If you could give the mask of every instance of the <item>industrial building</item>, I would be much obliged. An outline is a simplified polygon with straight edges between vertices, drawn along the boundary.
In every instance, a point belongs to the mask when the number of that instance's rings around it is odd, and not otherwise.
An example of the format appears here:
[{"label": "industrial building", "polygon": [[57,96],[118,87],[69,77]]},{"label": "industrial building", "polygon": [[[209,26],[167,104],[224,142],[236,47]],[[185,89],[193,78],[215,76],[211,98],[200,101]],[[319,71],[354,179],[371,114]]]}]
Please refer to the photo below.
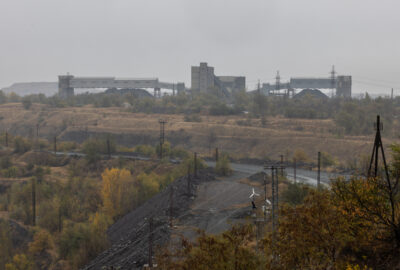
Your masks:
[{"label": "industrial building", "polygon": [[160,89],[168,89],[170,90],[180,92],[185,90],[185,86],[184,83],[173,83],[161,82],[156,78],[128,79],[109,77],[75,77],[72,75],[60,75],[59,78],[59,96],[62,98],[66,98],[74,95],[74,88],[101,88],[124,89],[154,89],[154,96],[161,96]]},{"label": "industrial building", "polygon": [[245,90],[246,80],[244,76],[216,76],[214,73],[214,68],[210,66],[209,67],[207,63],[203,62],[198,66],[191,66],[191,90],[195,92],[204,92],[216,90],[220,90],[222,92],[227,96],[229,96],[234,93],[238,91]]},{"label": "industrial building", "polygon": [[280,81],[280,77],[279,72],[277,72],[275,84],[263,83],[261,89],[262,93],[266,95],[290,95],[290,94],[294,95],[296,89],[319,89],[317,90],[326,89],[331,89],[335,91],[334,95],[338,97],[351,98],[352,90],[352,77],[348,75],[344,76],[343,75],[335,76],[334,67],[331,72],[331,76],[324,78],[302,77],[293,77],[287,82],[283,83]]}]

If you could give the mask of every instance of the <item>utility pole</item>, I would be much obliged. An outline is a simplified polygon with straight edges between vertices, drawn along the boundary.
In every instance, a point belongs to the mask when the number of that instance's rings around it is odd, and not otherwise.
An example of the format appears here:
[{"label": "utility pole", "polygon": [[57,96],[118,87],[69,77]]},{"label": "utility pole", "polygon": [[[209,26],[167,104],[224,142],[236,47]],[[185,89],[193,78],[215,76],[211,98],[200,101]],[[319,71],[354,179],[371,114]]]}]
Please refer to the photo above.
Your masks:
[{"label": "utility pole", "polygon": [[150,269],[153,267],[152,256],[153,258],[153,217],[150,217],[149,220],[149,247],[148,262]]},{"label": "utility pole", "polygon": [[319,190],[320,186],[320,179],[321,163],[321,152],[318,152],[318,170],[317,183],[317,187]]},{"label": "utility pole", "polygon": [[56,155],[57,151],[57,138],[55,134],[54,139],[54,155]]},{"label": "utility pole", "polygon": [[35,226],[36,224],[36,179],[34,178],[33,177],[31,181],[32,189],[32,221],[32,225]]},{"label": "utility pole", "polygon": [[194,177],[197,178],[197,152],[194,152]]},{"label": "utility pole", "polygon": [[296,162],[296,158],[294,158],[294,182],[296,185],[296,172],[297,174],[296,169],[297,169],[296,166],[297,166]]},{"label": "utility pole", "polygon": [[273,166],[271,168],[271,183],[272,201],[272,209],[271,213],[272,223],[272,227],[273,233],[275,230],[275,210],[276,212],[275,205],[275,198],[276,200],[275,187],[274,170],[275,170]]},{"label": "utility pole", "polygon": [[191,181],[190,168],[190,164],[189,162],[188,169],[187,184],[187,189],[188,197],[191,193]]},{"label": "utility pole", "polygon": [[264,182],[264,208],[265,206],[263,213],[264,211],[263,215],[264,213],[264,224],[266,224],[266,217],[267,201],[267,187],[266,174],[264,174],[264,180],[263,178]]},{"label": "utility pole", "polygon": [[61,232],[62,230],[62,211],[61,204],[58,209],[58,231]]},{"label": "utility pole", "polygon": [[170,187],[170,203],[169,210],[170,214],[169,212],[170,218],[170,228],[174,227],[173,226],[173,197],[174,189],[172,185]]},{"label": "utility pole", "polygon": [[110,144],[110,140],[107,136],[107,148],[108,158],[111,159],[111,153]]},{"label": "utility pole", "polygon": [[[389,175],[385,156],[382,142],[381,137],[381,130],[383,129],[383,125],[380,121],[380,117],[381,116],[377,115],[377,121],[375,125],[376,131],[375,139],[372,154],[368,171],[368,177],[377,177],[378,175],[378,167],[379,149],[380,147],[381,151],[384,167],[387,180],[390,186]],[[371,172],[373,163],[374,163],[374,173]]]},{"label": "utility pole", "polygon": [[219,157],[218,146],[215,150],[215,157],[217,163],[219,159]]},{"label": "utility pole", "polygon": [[160,151],[159,156],[161,160],[163,157],[163,146],[165,138],[165,125],[167,121],[162,119],[159,120],[160,128]]},{"label": "utility pole", "polygon": [[284,175],[283,170],[284,157],[285,156],[281,154],[280,157],[281,161],[280,159],[281,171],[281,177],[285,176]]},{"label": "utility pole", "polygon": [[[278,168],[275,168],[276,174],[275,173],[276,177],[276,181],[275,185],[276,193],[275,191],[276,198],[276,202],[275,200],[276,206],[276,218],[275,222],[277,223],[279,214],[279,183],[278,172]],[[283,171],[283,167],[281,167],[282,173]]]},{"label": "utility pole", "polygon": [[271,183],[272,203],[271,201],[272,207],[271,215],[272,221],[272,226],[274,232],[276,228],[277,227],[278,221],[279,191],[279,184],[278,169],[284,170],[282,169],[286,168],[282,165],[283,166],[275,166],[271,165],[273,166],[264,166],[264,169],[270,169],[271,171]]}]

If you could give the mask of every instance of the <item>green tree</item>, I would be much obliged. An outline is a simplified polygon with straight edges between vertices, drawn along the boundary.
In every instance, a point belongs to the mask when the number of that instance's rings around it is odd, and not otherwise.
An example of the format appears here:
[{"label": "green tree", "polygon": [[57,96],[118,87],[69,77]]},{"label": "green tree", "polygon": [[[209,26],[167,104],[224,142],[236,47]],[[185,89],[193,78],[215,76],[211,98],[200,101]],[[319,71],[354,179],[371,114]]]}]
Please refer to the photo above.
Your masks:
[{"label": "green tree", "polygon": [[224,154],[220,156],[216,164],[216,166],[215,170],[217,174],[223,176],[227,176],[232,174],[232,170],[230,164],[229,156],[226,154]]}]

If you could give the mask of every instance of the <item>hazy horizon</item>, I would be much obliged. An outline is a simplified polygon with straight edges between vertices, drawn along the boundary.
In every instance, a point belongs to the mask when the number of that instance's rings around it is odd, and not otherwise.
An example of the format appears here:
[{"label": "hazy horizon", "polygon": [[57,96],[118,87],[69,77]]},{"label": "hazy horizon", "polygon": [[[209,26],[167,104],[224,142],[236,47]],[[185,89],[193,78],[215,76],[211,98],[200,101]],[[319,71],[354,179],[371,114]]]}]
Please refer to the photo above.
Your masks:
[{"label": "hazy horizon", "polygon": [[333,64],[339,74],[353,75],[353,92],[390,93],[390,88],[395,88],[395,94],[400,94],[400,83],[396,63],[400,58],[398,50],[400,39],[397,32],[400,21],[398,14],[400,3],[393,1],[321,1],[316,0],[292,1],[287,0],[271,1],[213,1],[173,0],[169,1],[89,0],[84,1],[24,0],[3,0],[0,4],[0,34],[2,38],[0,45],[0,88],[19,82],[57,81],[57,75],[69,73],[78,76],[158,77],[161,81],[182,81],[190,87],[190,66],[205,62],[214,67],[216,75],[246,75],[247,89],[254,89],[258,79],[262,82],[273,82],[276,71],[279,70],[283,81],[295,76],[327,77]]}]

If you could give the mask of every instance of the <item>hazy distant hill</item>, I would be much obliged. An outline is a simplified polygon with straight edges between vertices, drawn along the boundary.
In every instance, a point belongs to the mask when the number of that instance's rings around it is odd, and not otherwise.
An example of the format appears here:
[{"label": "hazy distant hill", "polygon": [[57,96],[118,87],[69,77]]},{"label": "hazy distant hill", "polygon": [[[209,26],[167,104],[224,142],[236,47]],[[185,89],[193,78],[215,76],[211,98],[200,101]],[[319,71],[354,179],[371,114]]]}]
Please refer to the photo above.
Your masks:
[{"label": "hazy distant hill", "polygon": [[8,87],[0,89],[6,93],[8,93],[13,92],[21,96],[32,94],[37,94],[41,93],[46,95],[47,96],[51,96],[57,93],[58,91],[58,83],[56,82],[30,82],[26,83],[15,83]]}]

